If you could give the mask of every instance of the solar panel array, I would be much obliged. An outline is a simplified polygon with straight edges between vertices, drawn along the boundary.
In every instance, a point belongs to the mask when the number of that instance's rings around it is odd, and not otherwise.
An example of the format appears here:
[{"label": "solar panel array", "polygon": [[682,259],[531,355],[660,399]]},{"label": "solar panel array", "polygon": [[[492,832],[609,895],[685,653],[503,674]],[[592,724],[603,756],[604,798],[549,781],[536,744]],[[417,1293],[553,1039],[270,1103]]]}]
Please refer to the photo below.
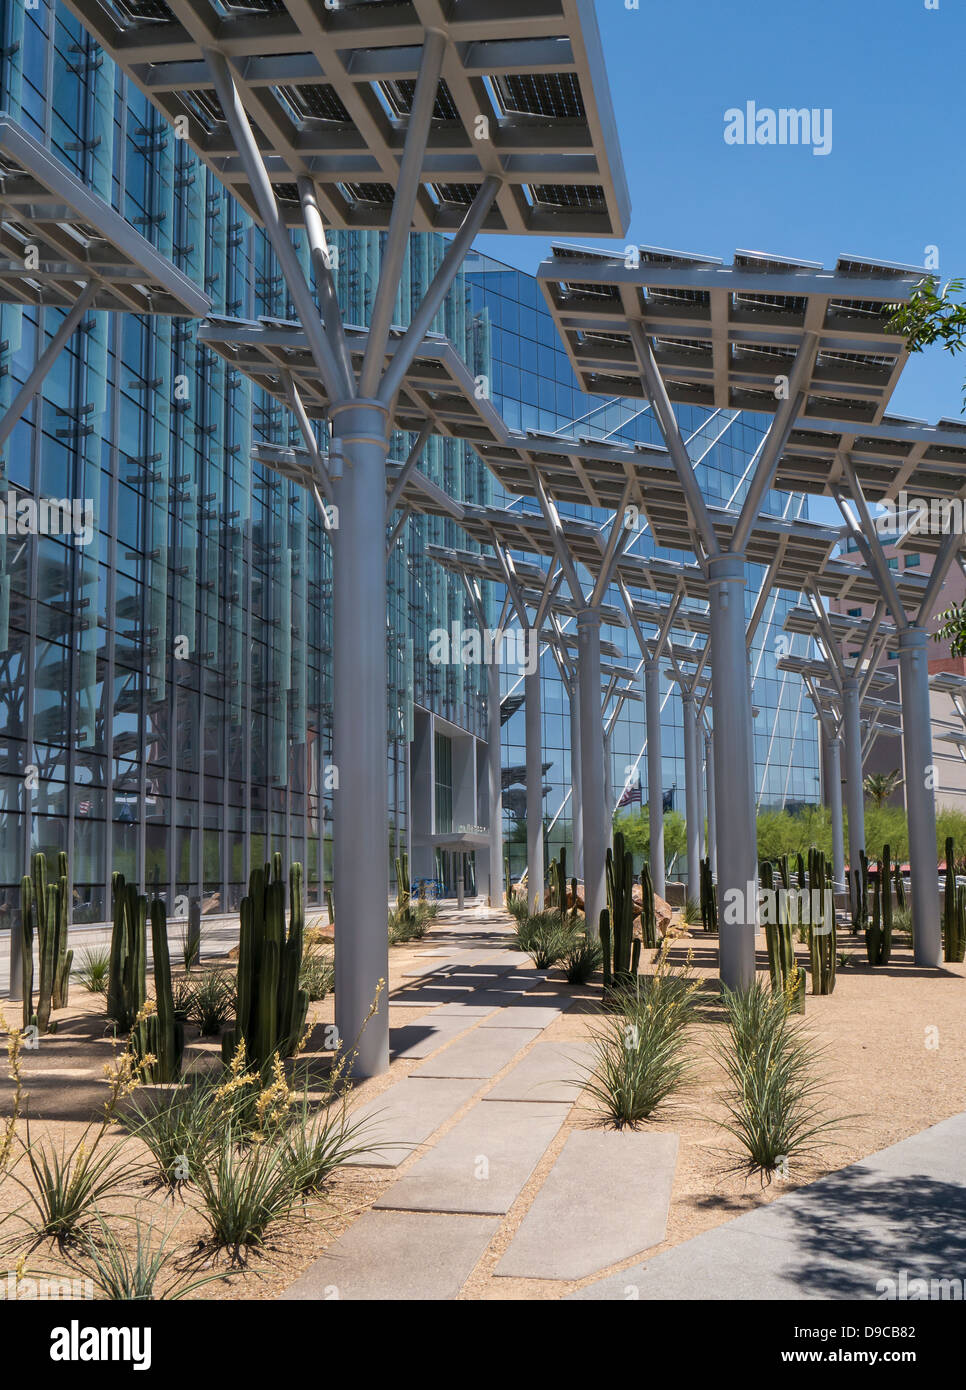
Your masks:
[{"label": "solar panel array", "polygon": [[843,256],[831,272],[813,263],[738,251],[731,266],[714,258],[644,247],[625,257],[597,250],[556,245],[537,275],[582,388],[592,394],[639,397],[645,394],[628,323],[640,324],[649,339],[671,400],[696,406],[774,412],[780,399],[778,379],[792,374],[796,351],[807,331],[818,334],[819,349],[807,386],[806,417],[874,422],[881,418],[906,359],[903,341],[886,326],[888,304],[904,300],[926,277],[923,271]]},{"label": "solar panel array", "polygon": [[194,284],[162,256],[107,203],[93,193],[42,146],[13,121],[0,116],[0,300],[15,304],[73,308],[88,281],[97,282],[93,308],[197,318],[207,313],[211,302]]},{"label": "solar panel array", "polygon": [[[397,395],[393,424],[397,430],[417,433],[428,420],[435,433],[476,443],[494,442],[506,436],[502,418],[486,398],[478,394],[474,378],[448,339],[430,334],[423,342]],[[309,418],[325,418],[330,403],[305,334],[299,324],[267,318],[251,321],[213,316],[199,328],[198,339],[274,398],[288,404],[289,398],[285,378],[288,374],[296,385]],[[354,370],[360,370],[368,338],[367,330],[347,326],[346,339]],[[390,361],[401,334],[393,331],[385,360]]]},{"label": "solar panel array", "polygon": [[452,230],[485,178],[495,174],[505,183],[485,225],[488,230],[511,233],[621,235],[629,218],[629,204],[592,0],[518,0],[493,6],[473,0],[276,0],[67,0],[68,6],[105,50],[170,122],[181,121],[194,150],[256,217],[252,190],[236,153],[202,50],[220,50],[227,60],[288,221],[301,222],[294,180],[307,175],[316,185],[324,218],[333,227],[388,227],[426,30],[444,31],[448,38],[421,175],[415,230]]},{"label": "solar panel array", "polygon": [[817,421],[792,431],[779,462],[776,488],[813,493],[829,492],[838,485],[847,491],[842,462],[844,455],[851,459],[867,501],[895,500],[903,490],[925,498],[953,498],[966,494],[966,421],[945,419],[931,426],[921,422],[887,415],[876,425],[852,431],[835,421]]}]

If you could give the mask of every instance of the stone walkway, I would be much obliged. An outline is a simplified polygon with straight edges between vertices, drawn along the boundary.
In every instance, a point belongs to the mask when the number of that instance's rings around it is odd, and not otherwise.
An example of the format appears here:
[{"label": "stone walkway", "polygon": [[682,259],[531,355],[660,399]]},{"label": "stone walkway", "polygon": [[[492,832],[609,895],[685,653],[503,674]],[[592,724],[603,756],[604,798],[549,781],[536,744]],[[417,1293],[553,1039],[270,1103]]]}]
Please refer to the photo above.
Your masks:
[{"label": "stone walkway", "polygon": [[963,1298],[966,1279],[966,1114],[960,1114],[758,1209],[704,1233],[653,1258],[569,1295],[576,1300],[871,1300],[879,1298]]},{"label": "stone walkway", "polygon": [[[496,1276],[564,1281],[590,1277],[663,1241],[677,1149],[675,1136],[572,1129],[551,1165],[546,1157],[569,1118],[591,1055],[591,1044],[543,1036],[583,991],[530,966],[528,957],[507,949],[508,929],[505,915],[478,910],[435,926],[423,969],[409,967],[389,1000],[393,1059],[419,1063],[353,1114],[367,1119],[380,1148],[363,1163],[398,1174],[379,1198],[283,1296],[287,1299],[439,1300],[456,1298],[499,1234],[514,1231],[494,1271]],[[531,1181],[542,1162],[547,1171],[534,1194]],[[405,1010],[417,1005],[426,1011],[409,1023]],[[637,1197],[630,1212],[625,1198],[628,1189]]]}]

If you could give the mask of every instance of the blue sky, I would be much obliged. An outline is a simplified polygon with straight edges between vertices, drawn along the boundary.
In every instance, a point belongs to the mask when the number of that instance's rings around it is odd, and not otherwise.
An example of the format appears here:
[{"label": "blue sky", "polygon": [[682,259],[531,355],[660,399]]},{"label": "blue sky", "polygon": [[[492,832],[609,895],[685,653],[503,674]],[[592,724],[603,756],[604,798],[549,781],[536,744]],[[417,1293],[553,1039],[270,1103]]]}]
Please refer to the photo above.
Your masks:
[{"label": "blue sky", "polygon": [[[966,4],[961,0],[938,0],[939,9],[927,9],[923,0],[640,0],[640,9],[628,11],[623,0],[597,0],[597,11],[632,204],[628,241],[730,258],[737,247],[832,263],[842,253],[923,266],[928,246],[938,247],[940,277],[966,279],[966,84]],[[730,146],[724,142],[724,112],[754,99],[758,107],[832,109],[832,152],[822,157],[803,147]],[[961,414],[966,354],[956,359],[937,348],[911,359],[891,403],[894,412],[931,421]],[[540,238],[481,237],[481,250],[532,273],[550,245]]]}]

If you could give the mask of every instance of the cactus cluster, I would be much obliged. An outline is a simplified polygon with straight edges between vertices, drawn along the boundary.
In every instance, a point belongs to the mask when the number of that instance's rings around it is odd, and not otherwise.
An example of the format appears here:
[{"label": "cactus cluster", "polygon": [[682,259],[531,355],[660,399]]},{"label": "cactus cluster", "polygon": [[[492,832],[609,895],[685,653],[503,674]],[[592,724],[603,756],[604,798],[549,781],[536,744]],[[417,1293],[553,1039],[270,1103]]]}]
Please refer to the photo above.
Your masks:
[{"label": "cactus cluster", "polygon": [[634,936],[633,855],[625,846],[623,833],[615,832],[612,848],[608,848],[606,858],[606,883],[608,907],[600,913],[600,936],[604,957],[604,990],[615,989],[627,984],[637,975],[642,942]]},{"label": "cactus cluster", "polygon": [[882,857],[877,863],[877,871],[873,894],[872,917],[866,931],[866,948],[870,966],[887,965],[891,957],[893,916],[892,889],[893,879],[890,844],[885,844]]},{"label": "cactus cluster", "polygon": [[[776,894],[777,922],[770,913],[766,916],[765,931],[772,991],[783,993],[789,1013],[803,1013],[805,1008],[805,975],[795,961],[795,948],[790,919],[787,895],[789,885],[787,879],[788,867],[787,858],[780,864],[783,891]],[[760,867],[759,875],[761,888],[770,894],[774,892],[774,869],[770,861],[764,861]]]},{"label": "cactus cluster", "polygon": [[[41,1033],[50,1030],[51,1010],[66,1007],[69,1000],[69,986],[73,952],[67,948],[69,877],[68,859],[64,852],[59,852],[57,883],[49,883],[46,855],[40,851],[32,857],[32,873],[21,880],[21,959],[24,1026],[34,1023]],[[39,964],[38,997],[36,1011],[33,1006],[34,969],[33,964],[33,947],[36,935]]]},{"label": "cactus cluster", "polygon": [[701,859],[700,876],[700,898],[702,926],[705,931],[718,931],[718,914],[716,888],[711,868],[710,858]]},{"label": "cactus cluster", "polygon": [[954,846],[953,838],[947,838],[945,847],[946,861],[946,874],[944,900],[943,927],[944,961],[951,963],[963,962],[966,957],[966,886],[956,885]]},{"label": "cactus cluster", "polygon": [[648,949],[656,949],[657,943],[656,919],[653,883],[648,865],[645,863],[641,871],[640,880],[642,892],[641,919],[641,940],[642,946]]},{"label": "cactus cluster", "polygon": [[251,871],[248,895],[242,899],[237,985],[236,1026],[223,1034],[222,1055],[227,1064],[232,1059],[240,1040],[244,1039],[247,1059],[264,1073],[271,1064],[275,1053],[287,1058],[294,1053],[303,1032],[309,1001],[307,992],[299,987],[304,939],[304,912],[301,863],[292,863],[289,876],[289,923],[286,935],[285,896],[281,854],[275,853],[272,864]]},{"label": "cactus cluster", "polygon": [[808,937],[810,956],[813,994],[827,995],[833,992],[836,979],[836,956],[837,938],[831,872],[823,852],[813,848],[808,854],[808,874],[811,910],[809,914]]}]

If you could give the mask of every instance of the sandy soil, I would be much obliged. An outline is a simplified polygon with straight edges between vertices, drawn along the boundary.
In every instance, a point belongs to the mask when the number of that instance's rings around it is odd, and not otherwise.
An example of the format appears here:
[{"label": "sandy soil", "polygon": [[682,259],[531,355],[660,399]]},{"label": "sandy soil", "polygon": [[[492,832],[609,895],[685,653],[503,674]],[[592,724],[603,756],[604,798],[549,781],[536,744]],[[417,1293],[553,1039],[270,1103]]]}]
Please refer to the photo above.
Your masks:
[{"label": "sandy soil", "polygon": [[[829,1112],[846,1118],[817,1157],[792,1168],[788,1181],[766,1185],[735,1170],[736,1147],[716,1122],[722,1115],[720,1068],[710,1050],[720,1026],[715,1001],[716,938],[697,929],[674,946],[671,959],[681,964],[691,952],[694,972],[701,980],[699,1020],[691,1044],[695,1070],[692,1085],[649,1124],[678,1134],[680,1147],[666,1241],[655,1253],[966,1109],[966,1015],[963,1010],[965,966],[956,964],[935,972],[918,970],[907,947],[895,948],[890,966],[871,971],[860,940],[841,933],[839,945],[855,962],[839,972],[834,996],[807,999],[806,1023],[824,1049],[819,1066],[829,1082]],[[336,1237],[419,1157],[420,1149],[396,1171],[348,1167],[334,1177],[325,1200],[270,1231],[267,1245],[239,1269],[204,1246],[205,1227],[190,1187],[170,1198],[139,1176],[106,1209],[109,1218],[139,1215],[157,1230],[174,1229],[169,1247],[178,1268],[226,1274],[191,1295],[203,1299],[275,1297],[316,1260]],[[103,997],[85,993],[75,982],[70,1007],[58,1014],[58,1031],[23,1056],[32,1138],[72,1144],[101,1112],[106,1091],[101,1069],[116,1046],[104,1033]],[[492,1277],[493,1271],[573,1127],[596,1123],[593,1113],[577,1104],[508,1214],[461,1295],[473,1299],[555,1299],[579,1285]],[[48,1241],[31,1248],[19,1218],[11,1216],[0,1225],[0,1274],[25,1257],[28,1270],[47,1273],[84,1264]],[[569,1040],[591,1036],[599,1016],[599,983],[574,988],[575,1006],[541,1035],[542,1040]],[[403,985],[403,972],[434,961],[421,955],[440,942],[434,930],[424,941],[391,949],[390,991]],[[190,1029],[187,1053],[191,1067],[215,1066],[220,1050],[217,1040],[199,1040]],[[468,909],[462,921],[492,934],[495,948],[510,922],[503,915]],[[418,1064],[397,1060],[387,1074],[358,1087],[356,1099],[375,1097]],[[0,1186],[0,1219],[25,1202],[25,1192],[8,1176]],[[324,1069],[323,1029],[316,1026],[305,1055],[311,1070]],[[333,1021],[332,997],[310,1007],[310,1022],[319,1025]],[[144,1152],[138,1140],[126,1140],[123,1162],[134,1165]],[[422,1010],[392,1009],[392,1024],[416,1022]],[[5,1077],[0,1085],[0,1116],[9,1115],[11,1088]],[[107,1143],[122,1135],[116,1124],[108,1132]],[[768,969],[762,940],[758,969]],[[126,1223],[110,1220],[123,1240]],[[455,1124],[472,1102],[446,1124]]]}]

